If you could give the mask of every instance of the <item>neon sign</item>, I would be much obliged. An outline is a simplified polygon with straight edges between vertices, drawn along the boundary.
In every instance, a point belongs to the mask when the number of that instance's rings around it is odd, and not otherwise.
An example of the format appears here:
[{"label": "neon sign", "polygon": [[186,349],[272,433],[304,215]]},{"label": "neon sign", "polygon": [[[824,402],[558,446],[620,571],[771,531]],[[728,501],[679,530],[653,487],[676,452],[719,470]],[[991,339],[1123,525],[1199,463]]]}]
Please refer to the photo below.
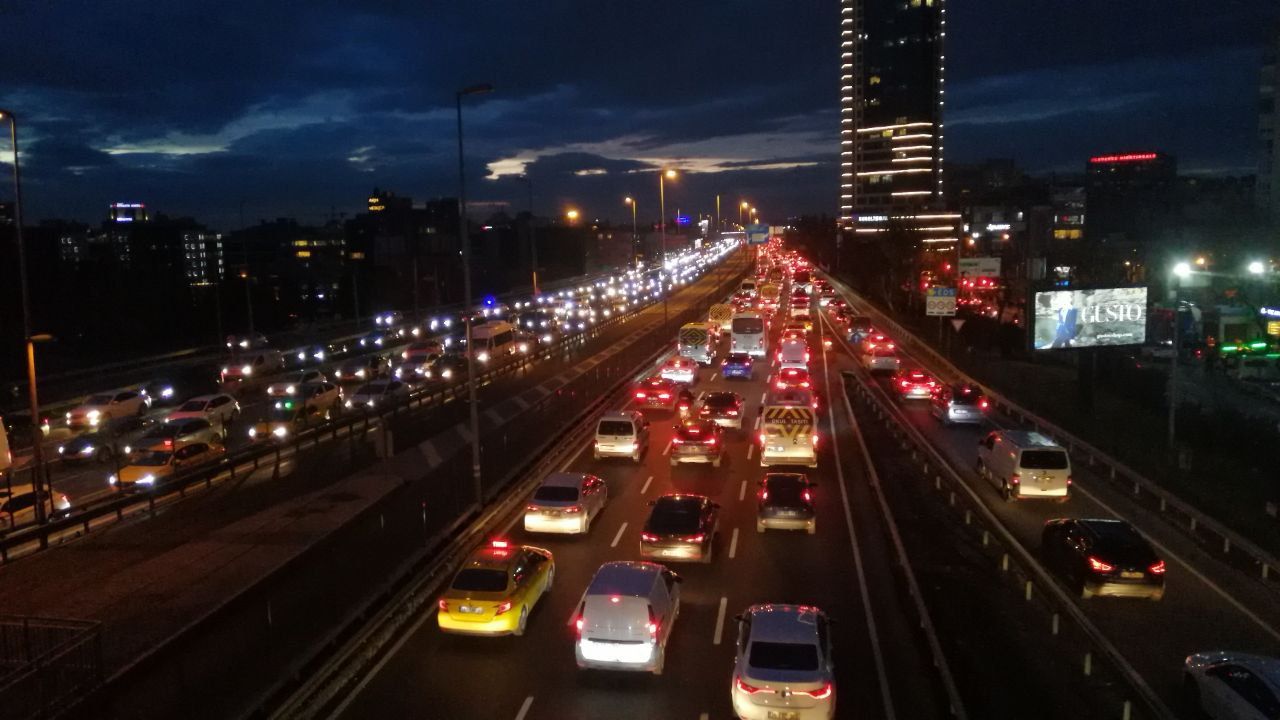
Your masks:
[{"label": "neon sign", "polygon": [[1146,152],[1142,153],[1131,153],[1106,155],[1091,157],[1089,162],[1094,164],[1111,163],[1136,162],[1143,162],[1157,159],[1158,155],[1154,152]]}]

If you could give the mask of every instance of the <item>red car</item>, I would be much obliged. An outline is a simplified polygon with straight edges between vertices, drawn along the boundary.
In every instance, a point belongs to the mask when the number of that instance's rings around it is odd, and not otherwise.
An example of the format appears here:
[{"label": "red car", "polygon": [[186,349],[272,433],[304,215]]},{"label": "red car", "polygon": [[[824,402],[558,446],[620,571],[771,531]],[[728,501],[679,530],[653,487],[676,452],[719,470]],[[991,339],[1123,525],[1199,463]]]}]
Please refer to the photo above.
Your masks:
[{"label": "red car", "polygon": [[930,399],[940,384],[930,375],[919,369],[900,370],[893,378],[893,385],[903,399]]},{"label": "red car", "polygon": [[654,376],[645,379],[640,382],[632,395],[639,406],[651,408],[675,409],[679,389],[676,383],[661,377]]},{"label": "red car", "polygon": [[791,388],[796,388],[809,389],[811,385],[810,375],[807,369],[792,367],[781,369],[774,377],[774,388],[781,390]]}]

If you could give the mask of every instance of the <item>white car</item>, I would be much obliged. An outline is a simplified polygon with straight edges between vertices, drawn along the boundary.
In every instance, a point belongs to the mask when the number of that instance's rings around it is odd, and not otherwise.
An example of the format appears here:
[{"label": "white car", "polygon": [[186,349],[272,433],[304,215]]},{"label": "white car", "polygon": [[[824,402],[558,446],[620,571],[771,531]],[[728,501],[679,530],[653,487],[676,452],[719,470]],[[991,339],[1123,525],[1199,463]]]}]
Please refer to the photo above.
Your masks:
[{"label": "white car", "polygon": [[526,532],[567,533],[588,533],[592,522],[603,509],[607,501],[607,485],[598,477],[582,473],[556,472],[545,478],[527,505],[523,521]]},{"label": "white car", "polygon": [[349,408],[372,409],[389,403],[408,394],[409,388],[405,383],[397,380],[381,380],[364,384],[345,401],[345,407]]},{"label": "white car", "polygon": [[167,416],[165,422],[174,422],[180,420],[196,418],[207,420],[210,424],[224,428],[238,418],[241,411],[239,404],[231,395],[221,393],[212,395],[199,396],[188,400]]},{"label": "white car", "polygon": [[688,358],[678,357],[673,357],[662,364],[659,374],[662,378],[679,383],[692,384],[696,381],[697,362]]},{"label": "white car", "polygon": [[1184,668],[1184,689],[1195,710],[1215,720],[1269,720],[1280,717],[1280,659],[1232,651],[1214,651],[1193,654],[1186,658]]},{"label": "white car", "polygon": [[327,382],[327,377],[319,370],[312,369],[295,372],[281,380],[268,385],[266,392],[269,397],[281,397],[295,394],[303,384],[310,383]]},{"label": "white car", "polygon": [[139,391],[123,390],[113,392],[96,394],[89,397],[82,403],[66,413],[66,421],[71,428],[83,427],[95,427],[109,419],[143,414],[150,406],[150,399]]},{"label": "white car", "polygon": [[877,347],[861,356],[862,363],[867,370],[873,372],[897,372],[900,368],[900,359],[894,350],[886,347]]},{"label": "white car", "polygon": [[829,720],[835,716],[836,697],[830,623],[825,613],[815,607],[779,604],[758,604],[736,617],[738,628],[735,665],[730,687],[732,704],[736,716],[745,720],[770,720],[783,717],[793,720]]}]

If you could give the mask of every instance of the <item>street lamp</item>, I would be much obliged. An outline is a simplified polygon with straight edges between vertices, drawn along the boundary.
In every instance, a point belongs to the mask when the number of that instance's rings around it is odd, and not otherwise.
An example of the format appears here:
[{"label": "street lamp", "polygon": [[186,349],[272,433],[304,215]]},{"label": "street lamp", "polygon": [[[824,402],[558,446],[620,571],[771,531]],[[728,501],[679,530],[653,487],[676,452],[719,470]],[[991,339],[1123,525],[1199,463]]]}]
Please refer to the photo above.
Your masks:
[{"label": "street lamp", "polygon": [[[660,220],[662,259],[662,269],[660,273],[660,278],[667,270],[667,241],[665,229],[665,180],[677,178],[677,173],[673,168],[659,172],[660,208]],[[664,286],[663,295],[664,326],[668,319],[667,290]]]},{"label": "street lamp", "polygon": [[1249,273],[1256,275],[1262,275],[1265,271],[1265,266],[1263,262],[1259,260],[1250,261],[1247,267]]},{"label": "street lamp", "polygon": [[575,209],[570,209],[566,211],[566,217],[568,221],[571,225],[577,221],[580,215],[579,211]]},{"label": "street lamp", "polygon": [[[43,456],[43,432],[40,420],[33,343],[47,338],[47,336],[32,337],[29,292],[23,233],[22,201],[19,156],[15,114],[0,108],[0,120],[7,120],[9,124],[12,156],[12,168],[14,188],[14,217],[18,259],[23,326],[23,334],[27,347],[28,389],[32,430],[34,469],[32,483],[38,499],[42,491],[43,483],[41,477],[44,471]],[[44,502],[36,502],[36,522],[43,523],[47,520]]]},{"label": "street lamp", "polygon": [[484,94],[494,91],[491,84],[476,84],[457,91],[455,95],[457,126],[459,190],[458,206],[459,240],[462,252],[463,264],[464,296],[463,300],[468,378],[469,425],[471,436],[472,475],[478,510],[485,503],[481,474],[478,404],[476,391],[473,334],[471,255],[466,208],[462,111],[461,101],[464,96]]},{"label": "street lamp", "polygon": [[750,208],[750,203],[744,200],[740,202],[739,209],[739,225],[744,227],[744,211]]},{"label": "street lamp", "polygon": [[633,220],[632,251],[633,255],[632,260],[633,264],[639,254],[638,249],[637,214],[637,202],[629,196],[624,198],[624,203],[631,207]]}]

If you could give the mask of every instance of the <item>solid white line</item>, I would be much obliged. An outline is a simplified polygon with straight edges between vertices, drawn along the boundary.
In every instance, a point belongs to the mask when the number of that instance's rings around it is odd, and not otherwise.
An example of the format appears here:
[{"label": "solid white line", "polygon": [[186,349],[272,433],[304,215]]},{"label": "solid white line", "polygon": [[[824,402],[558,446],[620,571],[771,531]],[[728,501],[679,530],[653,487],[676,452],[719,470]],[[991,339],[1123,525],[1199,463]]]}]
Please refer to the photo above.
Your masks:
[{"label": "solid white line", "polygon": [[719,607],[713,641],[713,645],[719,645],[721,642],[727,607],[727,598],[722,596],[719,603]]},{"label": "solid white line", "polygon": [[744,501],[747,487],[747,481],[743,480],[741,483],[738,498],[739,501]]},{"label": "solid white line", "polygon": [[731,538],[731,542],[729,552],[729,559],[735,559],[739,535],[739,528],[734,528]]},{"label": "solid white line", "polygon": [[747,455],[747,459],[750,460],[752,459],[754,453],[754,449],[755,445],[753,443],[749,445]]},{"label": "solid white line", "polygon": [[611,547],[617,547],[618,544],[628,524],[627,522],[623,522],[619,528],[610,546]]},{"label": "solid white line", "polygon": [[672,447],[672,443],[668,441],[668,443],[665,447],[662,454],[665,455],[663,456],[669,455],[670,452]]},{"label": "solid white line", "polygon": [[[896,715],[888,683],[887,675],[877,627],[872,609],[871,599],[863,566],[859,544],[855,530],[845,478],[843,474],[839,443],[835,441],[836,431],[834,419],[836,413],[832,408],[828,413],[828,417],[832,449],[835,457],[835,467],[840,488],[843,508],[853,553],[854,563],[860,591],[878,682],[887,720],[896,720]],[[830,396],[829,364],[825,353],[823,359],[823,369],[824,383]],[[856,422],[851,416],[850,423]],[[869,456],[865,461],[870,462]]]},{"label": "solid white line", "polygon": [[758,414],[754,422],[754,429],[758,431],[761,423],[762,419]]},{"label": "solid white line", "polygon": [[534,700],[533,696],[528,696],[522,704],[514,720],[524,720]]},{"label": "solid white line", "polygon": [[653,480],[653,476],[651,474],[646,480],[642,486],[640,490],[640,494],[645,494],[650,485],[651,481]]}]

